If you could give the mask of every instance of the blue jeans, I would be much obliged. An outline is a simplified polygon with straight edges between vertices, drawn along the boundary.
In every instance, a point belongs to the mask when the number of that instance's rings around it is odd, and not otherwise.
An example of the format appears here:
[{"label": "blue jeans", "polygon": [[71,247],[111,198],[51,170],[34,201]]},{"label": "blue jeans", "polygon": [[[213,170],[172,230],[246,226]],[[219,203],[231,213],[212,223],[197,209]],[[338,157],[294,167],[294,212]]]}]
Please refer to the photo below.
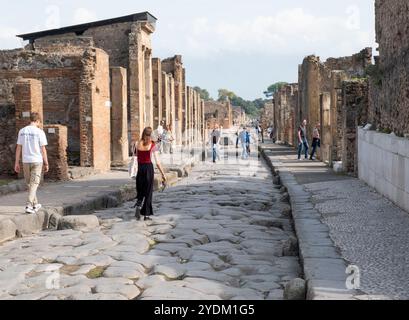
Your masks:
[{"label": "blue jeans", "polygon": [[302,143],[299,143],[298,150],[298,159],[301,159],[301,155],[303,147],[304,147],[305,157],[305,159],[308,159],[308,152],[309,148],[308,141],[304,138],[302,141]]},{"label": "blue jeans", "polygon": [[314,158],[317,148],[320,147],[320,140],[315,138],[313,139],[312,148],[313,148],[312,151],[310,159],[312,160]]}]

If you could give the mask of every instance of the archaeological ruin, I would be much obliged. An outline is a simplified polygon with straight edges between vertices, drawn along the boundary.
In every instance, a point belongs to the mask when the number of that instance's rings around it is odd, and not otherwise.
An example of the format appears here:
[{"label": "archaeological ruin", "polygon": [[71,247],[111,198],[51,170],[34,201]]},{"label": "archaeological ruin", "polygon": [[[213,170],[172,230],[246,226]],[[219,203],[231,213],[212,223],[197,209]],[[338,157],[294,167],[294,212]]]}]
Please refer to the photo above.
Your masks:
[{"label": "archaeological ruin", "polygon": [[215,101],[205,101],[204,105],[205,111],[204,110],[205,115],[206,127],[210,129],[210,128],[214,128],[216,124],[220,127],[227,129],[231,128],[233,124],[233,111],[231,103],[228,99],[227,101],[223,102]]},{"label": "archaeological ruin", "polygon": [[203,102],[198,93],[186,84],[186,72],[180,55],[165,59],[154,58],[151,37],[154,32],[157,19],[147,11],[122,17],[56,29],[20,35],[23,40],[28,40],[29,44],[20,49],[0,51],[0,175],[13,175],[13,168],[16,134],[27,122],[30,112],[39,112],[43,117],[44,128],[48,138],[51,170],[46,178],[58,180],[68,180],[67,167],[85,167],[100,171],[108,171],[112,166],[121,166],[127,163],[131,144],[139,138],[144,127],[151,126],[156,129],[161,120],[172,126],[177,145],[190,148],[199,144],[205,135],[205,127]]},{"label": "archaeological ruin", "polygon": [[297,128],[305,118],[308,122],[307,134],[311,144],[313,127],[319,122],[321,137],[321,148],[318,158],[332,167],[337,162],[342,163],[343,171],[359,177],[405,209],[409,209],[409,139],[409,101],[408,80],[409,76],[408,33],[405,28],[409,23],[409,19],[406,13],[408,9],[406,1],[398,0],[376,0],[376,39],[379,45],[379,56],[372,57],[372,48],[366,48],[350,57],[330,58],[323,62],[316,55],[306,56],[299,68],[298,82],[294,84],[284,85],[275,93],[271,102],[265,104],[261,117],[261,121],[265,127],[270,126],[274,127],[278,141],[295,147],[298,145]]}]

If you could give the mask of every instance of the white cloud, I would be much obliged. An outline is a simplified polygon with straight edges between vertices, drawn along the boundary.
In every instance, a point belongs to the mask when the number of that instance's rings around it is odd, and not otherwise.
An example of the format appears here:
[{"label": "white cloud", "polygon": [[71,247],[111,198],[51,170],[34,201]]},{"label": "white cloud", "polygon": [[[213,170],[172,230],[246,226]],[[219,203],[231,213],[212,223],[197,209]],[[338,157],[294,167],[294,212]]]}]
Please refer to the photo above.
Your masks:
[{"label": "white cloud", "polygon": [[235,21],[226,19],[222,21],[212,21],[207,18],[201,17],[185,23],[181,23],[173,33],[179,34],[178,46],[184,53],[195,57],[208,58],[218,54],[228,53],[278,55],[302,55],[314,53],[324,56],[334,55],[338,56],[351,54],[365,46],[371,46],[374,42],[374,34],[360,28],[360,13],[358,7],[349,7],[346,12],[341,12],[335,16],[320,16],[308,13],[302,8],[285,9],[272,15],[259,15],[252,19]]},{"label": "white cloud", "polygon": [[7,40],[14,39],[18,33],[18,30],[14,28],[2,26],[0,26],[0,39],[5,40]]},{"label": "white cloud", "polygon": [[85,23],[92,22],[97,20],[97,16],[96,13],[85,8],[79,8],[75,11],[73,20],[74,24],[80,24]]}]

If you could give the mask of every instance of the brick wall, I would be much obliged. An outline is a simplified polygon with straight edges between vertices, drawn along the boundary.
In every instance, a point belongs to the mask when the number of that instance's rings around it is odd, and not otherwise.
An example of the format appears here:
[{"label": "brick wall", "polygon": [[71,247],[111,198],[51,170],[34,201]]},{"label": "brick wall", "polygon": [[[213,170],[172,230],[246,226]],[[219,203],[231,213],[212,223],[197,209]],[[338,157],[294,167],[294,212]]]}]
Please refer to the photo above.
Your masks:
[{"label": "brick wall", "polygon": [[80,77],[82,65],[81,60],[83,54],[78,54],[77,49],[73,49],[75,54],[48,54],[39,52],[19,50],[7,51],[0,51],[0,64],[4,67],[0,72],[0,102],[7,104],[14,104],[14,97],[12,89],[19,78],[34,78],[42,81],[44,122],[46,124],[57,124],[66,125],[68,129],[68,152],[70,165],[79,165],[80,150],[79,127],[79,93]]},{"label": "brick wall", "polygon": [[0,104],[0,176],[3,175],[8,176],[15,175],[14,170],[15,150],[17,138],[16,132],[15,117],[15,105],[6,105]]},{"label": "brick wall", "polygon": [[34,79],[21,79],[16,82],[14,89],[14,94],[16,118],[16,135],[19,131],[19,130],[30,124],[30,117],[31,113],[39,113],[42,119],[43,117],[43,104],[42,89],[42,85],[41,81]]},{"label": "brick wall", "polygon": [[409,133],[409,91],[408,87],[409,79],[409,3],[404,0],[376,0],[376,37],[379,44],[379,54],[378,63],[371,74],[371,78],[369,122],[375,125],[382,130],[387,129],[394,132],[398,135],[402,136]]},{"label": "brick wall", "polygon": [[44,175],[46,179],[53,180],[69,180],[67,158],[67,153],[68,141],[67,137],[68,131],[66,126],[56,125],[45,125],[44,130],[48,142],[47,151],[49,163],[49,172]]}]

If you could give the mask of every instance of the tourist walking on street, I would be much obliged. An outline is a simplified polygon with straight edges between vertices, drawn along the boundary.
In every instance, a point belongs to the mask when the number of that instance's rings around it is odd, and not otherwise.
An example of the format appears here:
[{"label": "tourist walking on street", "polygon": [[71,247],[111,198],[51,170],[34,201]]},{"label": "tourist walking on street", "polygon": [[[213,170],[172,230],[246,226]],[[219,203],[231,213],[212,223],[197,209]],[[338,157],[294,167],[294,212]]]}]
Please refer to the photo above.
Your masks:
[{"label": "tourist walking on street", "polygon": [[312,151],[311,155],[310,160],[315,160],[315,155],[317,148],[320,148],[320,133],[319,129],[320,127],[320,123],[317,123],[313,131]]},{"label": "tourist walking on street", "polygon": [[240,142],[242,146],[242,159],[244,160],[248,158],[247,147],[247,132],[246,127],[243,127],[243,130],[240,132],[239,137]]},{"label": "tourist walking on street", "polygon": [[40,129],[41,121],[40,115],[37,113],[32,113],[30,116],[30,125],[25,127],[19,131],[16,151],[15,164],[15,170],[18,174],[21,170],[20,165],[21,153],[22,155],[22,159],[24,176],[28,189],[28,200],[26,204],[25,213],[32,214],[38,212],[42,206],[38,202],[36,194],[38,188],[41,181],[43,166],[44,168],[44,172],[49,172],[49,167],[46,148],[47,144],[47,140],[44,131]]},{"label": "tourist walking on street", "polygon": [[308,160],[308,152],[309,148],[306,131],[307,129],[307,120],[304,120],[301,125],[298,129],[298,137],[299,141],[298,152],[298,160],[301,160],[301,155],[303,147],[304,149],[305,155],[305,159]]},{"label": "tourist walking on street", "polygon": [[246,143],[247,153],[249,157],[251,152],[250,146],[251,144],[251,138],[250,129],[247,129],[246,132]]},{"label": "tourist walking on street", "polygon": [[174,138],[172,130],[172,126],[170,124],[166,126],[164,131],[163,134],[164,152],[167,153],[173,154],[173,144],[175,139]]},{"label": "tourist walking on street", "polygon": [[163,121],[161,121],[156,131],[157,139],[157,147],[160,153],[164,152],[163,151],[164,145],[162,141],[163,139],[164,130],[165,122]]},{"label": "tourist walking on street", "polygon": [[160,163],[155,144],[152,140],[152,128],[148,127],[143,131],[141,140],[134,145],[134,152],[137,156],[138,164],[138,171],[136,181],[137,200],[135,217],[140,221],[141,215],[144,216],[144,220],[151,220],[150,216],[153,216],[152,202],[154,178],[154,167],[152,161],[152,155],[153,155],[157,166],[162,176],[163,182],[166,182],[166,177],[163,169]]},{"label": "tourist walking on street", "polygon": [[211,133],[210,137],[212,149],[212,158],[214,163],[216,162],[216,158],[220,161],[219,146],[221,135],[221,133],[217,124],[214,127],[213,131]]}]

